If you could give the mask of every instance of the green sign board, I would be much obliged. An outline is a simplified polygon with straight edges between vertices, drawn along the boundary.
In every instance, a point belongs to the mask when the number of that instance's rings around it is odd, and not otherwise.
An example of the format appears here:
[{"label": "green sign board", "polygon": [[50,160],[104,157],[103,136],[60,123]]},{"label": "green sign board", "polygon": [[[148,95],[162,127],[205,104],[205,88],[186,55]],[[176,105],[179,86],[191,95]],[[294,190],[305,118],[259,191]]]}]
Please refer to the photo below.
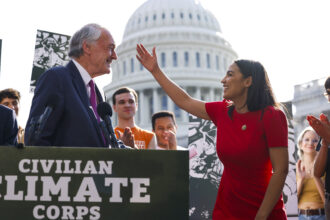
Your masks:
[{"label": "green sign board", "polygon": [[188,220],[189,192],[188,151],[127,150],[117,149],[85,148],[37,147],[27,147],[23,149],[19,149],[12,147],[0,147],[0,219],[100,219],[122,220],[133,219],[153,220],[157,219],[172,220]]}]

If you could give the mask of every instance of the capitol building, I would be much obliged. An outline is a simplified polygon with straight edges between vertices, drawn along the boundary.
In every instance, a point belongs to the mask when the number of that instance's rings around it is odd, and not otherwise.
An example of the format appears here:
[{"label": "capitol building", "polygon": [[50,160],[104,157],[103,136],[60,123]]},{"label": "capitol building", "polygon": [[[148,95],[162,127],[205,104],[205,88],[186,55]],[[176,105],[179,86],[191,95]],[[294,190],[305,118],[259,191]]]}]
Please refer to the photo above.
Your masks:
[{"label": "capitol building", "polygon": [[[175,113],[178,126],[177,138],[180,145],[187,146],[187,140],[189,120],[188,113],[178,108],[164,92],[152,76],[139,62],[136,58],[136,45],[141,42],[150,52],[155,45],[160,67],[167,75],[194,98],[206,101],[216,101],[222,99],[222,86],[220,82],[224,76],[228,67],[237,57],[229,42],[223,37],[220,26],[214,15],[203,7],[198,0],[148,0],[133,13],[127,23],[122,42],[117,48],[118,60],[112,63],[113,78],[111,83],[104,87],[105,96],[111,105],[112,95],[118,88],[126,86],[132,88],[137,92],[139,97],[138,104],[139,108],[134,120],[138,126],[151,131],[151,114],[161,110],[168,110]],[[115,113],[113,119],[115,126],[117,122]]]}]

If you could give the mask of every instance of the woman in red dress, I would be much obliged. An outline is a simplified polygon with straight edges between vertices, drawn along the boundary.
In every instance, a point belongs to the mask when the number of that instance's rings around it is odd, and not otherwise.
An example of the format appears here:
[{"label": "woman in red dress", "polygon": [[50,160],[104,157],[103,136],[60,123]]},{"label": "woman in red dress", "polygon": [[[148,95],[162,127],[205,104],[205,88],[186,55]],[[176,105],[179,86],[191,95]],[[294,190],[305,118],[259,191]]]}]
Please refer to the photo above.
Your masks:
[{"label": "woman in red dress", "polygon": [[137,47],[137,58],[141,63],[154,77],[169,96],[179,107],[196,116],[208,120],[212,120],[217,127],[217,153],[224,166],[224,171],[221,180],[213,213],[213,220],[241,219],[267,219],[278,220],[287,219],[281,194],[288,171],[288,131],[286,118],[276,102],[264,67],[258,62],[246,60],[236,60],[229,68],[225,76],[222,80],[224,101],[206,103],[191,97],[164,74],[158,66],[156,52],[154,47],[151,55],[140,43]]}]

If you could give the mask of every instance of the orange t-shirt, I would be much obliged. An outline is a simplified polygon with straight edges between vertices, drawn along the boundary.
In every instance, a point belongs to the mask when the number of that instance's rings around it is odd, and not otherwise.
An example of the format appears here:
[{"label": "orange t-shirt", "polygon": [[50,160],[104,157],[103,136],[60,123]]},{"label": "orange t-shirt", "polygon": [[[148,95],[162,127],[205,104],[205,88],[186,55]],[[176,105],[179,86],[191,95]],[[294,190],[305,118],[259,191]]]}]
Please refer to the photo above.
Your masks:
[{"label": "orange t-shirt", "polygon": [[[134,128],[130,128],[134,136],[134,140],[135,146],[136,144],[139,149],[148,149],[148,146],[150,142],[154,135],[152,132],[142,129],[138,127],[132,127]],[[122,134],[124,131],[124,129],[117,127],[115,127],[115,135],[116,133],[117,139],[118,137],[117,133],[116,131],[120,131]]]}]

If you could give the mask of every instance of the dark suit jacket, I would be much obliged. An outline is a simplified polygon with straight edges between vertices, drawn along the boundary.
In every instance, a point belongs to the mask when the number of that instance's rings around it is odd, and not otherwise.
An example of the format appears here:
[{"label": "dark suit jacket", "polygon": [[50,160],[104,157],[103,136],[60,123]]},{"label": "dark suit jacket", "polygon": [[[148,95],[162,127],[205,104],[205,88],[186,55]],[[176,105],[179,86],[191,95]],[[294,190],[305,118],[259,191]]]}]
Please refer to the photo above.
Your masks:
[{"label": "dark suit jacket", "polygon": [[0,145],[16,145],[17,143],[17,138],[18,128],[16,118],[16,116],[13,110],[2,105],[0,105]]},{"label": "dark suit jacket", "polygon": [[[40,138],[34,141],[34,145],[39,146],[66,146],[89,147],[107,147],[103,140],[100,128],[93,112],[82,77],[79,72],[74,63],[71,60],[66,67],[54,67],[42,74],[38,81],[33,99],[29,117],[26,127],[25,139],[26,145],[31,145],[32,142],[28,140],[29,135],[31,132],[31,118],[38,118],[45,110],[49,97],[54,94],[59,97],[59,101],[54,108],[47,121],[44,129],[41,131]],[[102,101],[102,97],[96,86],[96,91],[99,103]]]}]

